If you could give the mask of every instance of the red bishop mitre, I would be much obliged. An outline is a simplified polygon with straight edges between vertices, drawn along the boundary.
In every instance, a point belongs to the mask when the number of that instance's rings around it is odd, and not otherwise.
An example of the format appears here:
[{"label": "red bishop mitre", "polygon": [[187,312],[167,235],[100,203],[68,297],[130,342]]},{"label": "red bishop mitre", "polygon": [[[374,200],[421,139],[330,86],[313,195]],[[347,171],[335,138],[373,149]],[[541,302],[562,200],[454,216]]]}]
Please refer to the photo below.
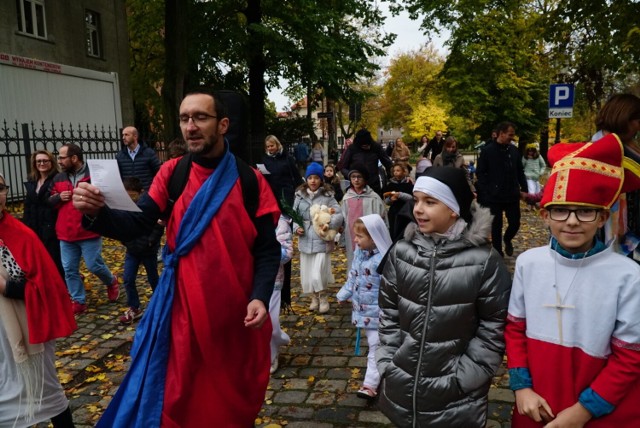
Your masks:
[{"label": "red bishop mitre", "polygon": [[541,203],[542,207],[553,205],[577,205],[595,207],[610,208],[622,192],[625,179],[625,171],[623,166],[624,156],[623,146],[617,135],[609,134],[596,142],[580,143],[560,143],[553,146],[548,153],[549,163],[553,166],[551,174],[545,186]]}]

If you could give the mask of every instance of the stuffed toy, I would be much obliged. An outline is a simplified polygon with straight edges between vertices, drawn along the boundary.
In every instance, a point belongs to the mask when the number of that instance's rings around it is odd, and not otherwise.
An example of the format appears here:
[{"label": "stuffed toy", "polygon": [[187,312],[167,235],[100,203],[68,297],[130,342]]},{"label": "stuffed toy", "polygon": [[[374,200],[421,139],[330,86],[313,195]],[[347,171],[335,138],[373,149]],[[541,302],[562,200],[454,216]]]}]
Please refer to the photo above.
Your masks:
[{"label": "stuffed toy", "polygon": [[313,204],[310,208],[310,212],[311,220],[314,230],[319,237],[325,241],[333,241],[338,231],[328,228],[331,220],[331,215],[335,213],[335,209],[327,207],[326,205]]}]

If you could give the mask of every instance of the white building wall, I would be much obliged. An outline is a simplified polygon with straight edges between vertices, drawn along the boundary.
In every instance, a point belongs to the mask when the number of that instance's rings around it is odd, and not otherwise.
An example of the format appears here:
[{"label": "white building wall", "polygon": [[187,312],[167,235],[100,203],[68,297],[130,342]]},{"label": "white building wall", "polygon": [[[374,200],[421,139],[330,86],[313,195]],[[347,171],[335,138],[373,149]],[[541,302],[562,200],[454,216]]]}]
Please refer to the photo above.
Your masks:
[{"label": "white building wall", "polygon": [[0,52],[0,117],[10,123],[16,121],[23,123],[32,121],[36,124],[43,122],[48,125],[52,122],[57,126],[61,124],[88,124],[118,129],[122,127],[122,116],[120,102],[118,78],[115,73],[108,73],[40,61]]}]

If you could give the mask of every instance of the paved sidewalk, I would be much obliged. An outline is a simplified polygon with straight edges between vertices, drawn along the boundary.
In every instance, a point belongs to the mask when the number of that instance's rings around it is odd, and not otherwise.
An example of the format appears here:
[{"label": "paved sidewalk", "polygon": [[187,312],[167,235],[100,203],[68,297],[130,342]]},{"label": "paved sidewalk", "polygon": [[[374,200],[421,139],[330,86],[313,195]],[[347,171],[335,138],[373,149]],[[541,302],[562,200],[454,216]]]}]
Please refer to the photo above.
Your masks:
[{"label": "paved sidewalk", "polygon": [[[256,422],[256,427],[321,428],[346,427],[387,427],[391,425],[387,418],[378,411],[375,404],[356,397],[355,392],[361,384],[366,366],[366,346],[361,346],[361,356],[354,356],[355,330],[351,325],[350,305],[337,306],[335,298],[331,299],[331,310],[325,315],[317,315],[307,310],[308,299],[295,295],[299,289],[296,260],[294,260],[293,283],[293,313],[281,316],[282,325],[292,338],[291,345],[281,348],[279,370],[272,376],[263,407]],[[59,375],[67,392],[76,426],[80,428],[93,426],[114,394],[128,367],[130,347],[136,324],[122,327],[117,320],[125,308],[124,288],[118,303],[109,303],[104,288],[95,277],[87,276],[89,311],[77,318],[79,329],[70,337],[57,342]],[[489,420],[487,428],[510,427],[510,416],[514,394],[507,388],[508,378],[503,367],[494,380],[490,393]],[[522,229],[514,241],[515,257],[507,257],[506,262],[512,272],[516,255],[529,248],[545,244],[548,235],[542,221],[531,212],[523,210]],[[330,289],[333,298],[345,279],[345,270],[340,259],[345,256],[335,252],[333,262],[336,285]],[[143,305],[150,299],[150,291],[142,274],[138,282]],[[116,241],[104,240],[105,251],[121,252],[124,260],[124,250]],[[115,272],[122,273],[122,262],[118,265],[113,263],[109,264]]]}]

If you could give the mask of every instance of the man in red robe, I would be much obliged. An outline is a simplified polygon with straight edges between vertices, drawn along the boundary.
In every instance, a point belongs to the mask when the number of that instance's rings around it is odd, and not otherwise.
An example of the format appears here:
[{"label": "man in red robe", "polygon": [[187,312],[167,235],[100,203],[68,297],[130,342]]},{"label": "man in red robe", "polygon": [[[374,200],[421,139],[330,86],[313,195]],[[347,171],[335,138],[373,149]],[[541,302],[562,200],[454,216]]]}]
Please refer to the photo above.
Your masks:
[{"label": "man in red robe", "polygon": [[[229,125],[223,106],[216,96],[205,92],[186,95],[180,107],[180,126],[192,160],[187,183],[168,220],[164,279],[169,269],[173,282],[168,286],[159,285],[137,331],[132,351],[132,379],[124,381],[98,426],[152,426],[175,427],[218,426],[251,427],[263,403],[269,377],[271,328],[267,309],[280,259],[280,247],[275,237],[275,224],[279,216],[277,203],[263,175],[257,174],[259,203],[253,220],[245,209],[241,184],[234,162],[228,162],[230,154],[224,137]],[[148,229],[168,206],[169,182],[179,158],[165,163],[157,174],[147,195],[137,202],[143,213],[122,212],[105,207],[103,196],[95,186],[84,184],[74,193],[74,205],[86,215],[82,223],[100,233],[120,239]],[[160,332],[151,338],[150,331],[168,315],[157,313],[173,299],[168,318],[167,357],[159,372],[146,368],[156,363],[155,343],[165,340]],[[192,225],[208,214],[199,212],[194,215],[192,205],[207,210],[217,203],[211,220],[202,228],[192,247],[183,250],[183,239]],[[159,388],[163,393],[156,397],[153,392]]]}]

